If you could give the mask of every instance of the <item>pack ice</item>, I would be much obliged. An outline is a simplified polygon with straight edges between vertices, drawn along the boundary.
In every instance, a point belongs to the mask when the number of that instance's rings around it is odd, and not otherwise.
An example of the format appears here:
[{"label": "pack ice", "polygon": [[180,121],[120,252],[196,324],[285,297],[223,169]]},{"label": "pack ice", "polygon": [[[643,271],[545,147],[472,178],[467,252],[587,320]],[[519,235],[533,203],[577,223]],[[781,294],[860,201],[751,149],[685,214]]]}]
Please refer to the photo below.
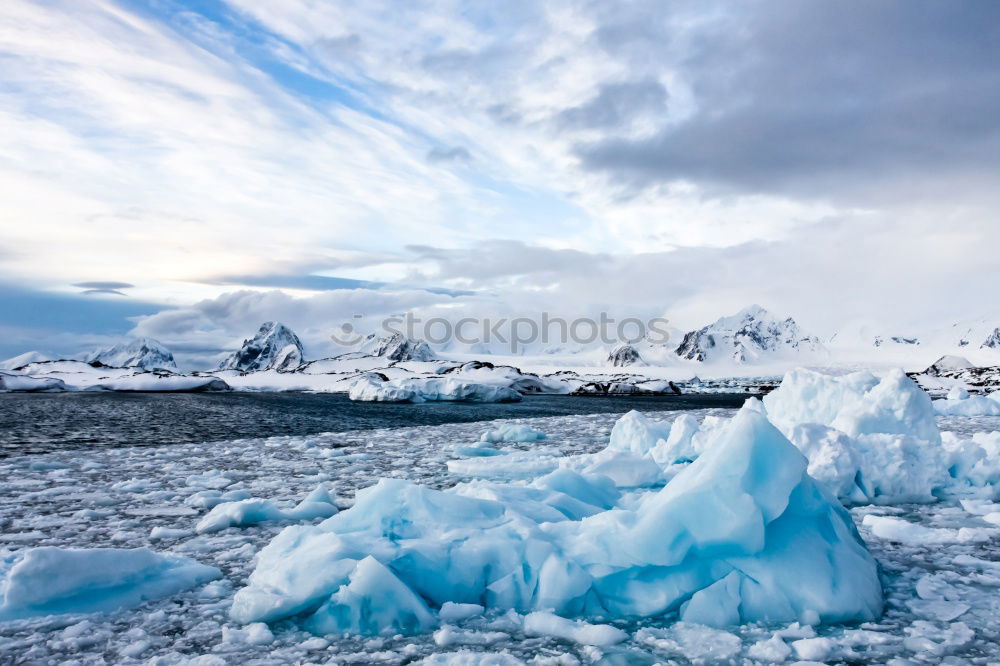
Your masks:
[{"label": "pack ice", "polygon": [[[410,634],[426,632],[439,623],[439,609],[471,604],[526,613],[550,611],[565,618],[679,617],[683,621],[719,626],[755,621],[870,621],[881,615],[883,598],[875,564],[842,506],[805,472],[809,462],[766,417],[760,403],[750,403],[719,431],[702,453],[660,489],[622,494],[609,478],[562,468],[527,483],[470,482],[442,491],[398,479],[385,479],[357,493],[355,505],[317,525],[287,527],[259,553],[255,570],[234,600],[230,616],[243,624],[290,619],[317,633]],[[646,436],[634,422],[616,434],[617,455],[645,456],[662,438],[625,441]]]}]

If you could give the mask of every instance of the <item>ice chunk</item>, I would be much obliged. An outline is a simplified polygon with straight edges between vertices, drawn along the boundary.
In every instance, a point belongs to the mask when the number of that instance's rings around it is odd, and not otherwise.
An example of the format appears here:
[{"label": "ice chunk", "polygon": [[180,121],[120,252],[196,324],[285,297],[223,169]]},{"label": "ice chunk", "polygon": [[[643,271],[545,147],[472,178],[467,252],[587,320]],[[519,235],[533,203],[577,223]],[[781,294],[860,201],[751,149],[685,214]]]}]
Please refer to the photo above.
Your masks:
[{"label": "ice chunk", "polygon": [[7,554],[0,561],[0,620],[10,620],[50,614],[104,612],[135,606],[148,600],[170,595],[221,577],[221,571],[185,557],[157,553],[144,548],[132,549],[99,548],[91,549],[69,549],[54,547],[39,547]]},{"label": "ice chunk", "polygon": [[200,520],[195,529],[200,534],[219,531],[231,527],[242,527],[255,525],[264,522],[298,521],[329,517],[337,513],[338,509],[324,486],[320,485],[292,509],[281,509],[271,500],[255,498],[217,504],[211,511]]},{"label": "ice chunk", "polygon": [[747,654],[750,658],[767,663],[780,663],[786,661],[791,654],[792,650],[779,636],[775,635],[769,639],[757,642],[750,647]]},{"label": "ice chunk", "polygon": [[810,460],[809,472],[846,503],[934,501],[941,491],[955,483],[948,471],[953,469],[935,421],[934,408],[928,396],[900,371],[890,371],[881,380],[867,373],[833,376],[802,369],[787,373],[780,387],[764,398],[768,416]]},{"label": "ice chunk", "polygon": [[230,627],[223,627],[222,632],[222,641],[224,644],[247,645],[268,645],[274,642],[274,635],[265,623],[253,623],[242,629],[238,629]]},{"label": "ice chunk", "polygon": [[787,435],[796,425],[810,423],[832,427],[853,437],[864,434],[893,434],[908,435],[927,442],[940,443],[940,435],[934,416],[934,410],[928,395],[899,369],[891,370],[881,379],[865,372],[835,376],[800,368],[786,373],[779,387],[763,398],[769,419]]},{"label": "ice chunk", "polygon": [[622,642],[628,638],[628,634],[621,629],[608,625],[601,625],[591,624],[581,621],[574,621],[561,617],[549,612],[534,612],[527,615],[524,619],[524,632],[530,636],[548,635],[584,645],[603,646],[609,646]]},{"label": "ice chunk", "polygon": [[821,662],[830,657],[836,647],[834,641],[829,638],[823,637],[817,637],[813,638],[806,638],[797,640],[792,643],[792,647],[799,658],[805,660],[817,661]]},{"label": "ice chunk", "polygon": [[978,395],[972,396],[963,388],[955,386],[949,392],[945,400],[933,400],[933,405],[936,412],[941,415],[956,416],[1000,416],[1000,401],[992,397]]},{"label": "ice chunk", "polygon": [[729,663],[739,652],[741,645],[740,638],[734,634],[705,626],[687,622],[678,622],[665,629],[645,628],[636,632],[635,642],[649,646],[658,652],[682,658],[694,664],[720,664]]},{"label": "ice chunk", "polygon": [[348,578],[348,582],[330,597],[309,619],[305,627],[317,634],[346,633],[366,635],[389,634],[414,634],[426,632],[436,626],[436,621],[424,601],[375,558],[369,556],[360,561]]},{"label": "ice chunk", "polygon": [[[403,589],[435,609],[448,602],[524,612],[547,611],[564,618],[654,616],[676,611],[683,619],[722,625],[760,620],[861,621],[876,619],[882,609],[882,593],[875,566],[846,511],[805,473],[807,461],[753,404],[738,413],[710,449],[658,491],[650,491],[621,508],[608,482],[562,471],[531,484],[466,484],[444,492],[394,478],[358,492],[354,506],[316,526],[288,527],[260,552],[248,585],[236,594],[231,614],[239,622],[273,621],[306,613],[309,627],[370,634],[416,630],[425,621]],[[383,567],[361,581],[377,580],[377,584],[355,583],[357,564],[369,557]],[[406,615],[380,615],[383,595],[394,597]],[[363,608],[375,608],[365,620],[359,614]]]},{"label": "ice chunk", "polygon": [[441,607],[439,613],[439,617],[442,622],[449,623],[456,623],[480,615],[484,612],[485,608],[478,604],[459,604],[451,602],[445,602]]},{"label": "ice chunk", "polygon": [[669,437],[671,426],[669,422],[650,419],[636,410],[632,410],[619,418],[612,429],[607,450],[630,453],[639,456],[644,456],[653,452],[661,441],[665,447],[665,440]]},{"label": "ice chunk", "polygon": [[480,437],[480,442],[527,442],[544,440],[546,437],[545,433],[531,428],[523,424],[515,423],[502,423],[498,427],[483,432]]},{"label": "ice chunk", "polygon": [[480,456],[447,461],[447,469],[453,474],[469,477],[496,479],[531,479],[548,473],[559,467],[558,452],[550,449],[536,449],[528,452],[510,451],[498,456]]},{"label": "ice chunk", "polygon": [[923,545],[957,543],[980,543],[989,541],[1000,534],[1000,529],[990,528],[972,528],[966,527],[955,529],[927,527],[890,516],[879,516],[870,514],[864,517],[863,524],[871,529],[872,533],[877,537],[897,542],[913,545]]}]

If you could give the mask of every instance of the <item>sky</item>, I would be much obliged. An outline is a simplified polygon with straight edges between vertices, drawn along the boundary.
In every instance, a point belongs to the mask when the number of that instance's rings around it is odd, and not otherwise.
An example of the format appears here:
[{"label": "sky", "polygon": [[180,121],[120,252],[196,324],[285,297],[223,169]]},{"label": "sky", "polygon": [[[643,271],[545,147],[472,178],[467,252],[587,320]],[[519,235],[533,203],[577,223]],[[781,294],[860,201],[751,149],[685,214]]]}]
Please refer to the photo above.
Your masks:
[{"label": "sky", "polygon": [[987,0],[773,1],[392,2],[4,0],[0,8],[0,358],[32,349],[66,356],[128,336],[151,335],[189,358],[213,358],[251,335],[262,321],[278,318],[299,331],[313,355],[325,354],[329,331],[341,323],[412,311],[449,317],[509,314],[660,316],[687,330],[756,302],[825,337],[858,320],[892,334],[907,334],[954,321],[998,315],[1000,230],[1000,4]]}]

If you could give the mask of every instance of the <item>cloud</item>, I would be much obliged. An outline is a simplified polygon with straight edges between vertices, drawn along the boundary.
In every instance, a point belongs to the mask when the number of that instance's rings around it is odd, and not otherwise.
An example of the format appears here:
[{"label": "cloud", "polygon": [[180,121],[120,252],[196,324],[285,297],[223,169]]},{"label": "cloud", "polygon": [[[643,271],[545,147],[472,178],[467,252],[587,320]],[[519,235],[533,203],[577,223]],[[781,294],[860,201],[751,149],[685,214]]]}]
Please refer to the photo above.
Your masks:
[{"label": "cloud", "polygon": [[[889,204],[910,196],[936,197],[958,188],[965,192],[977,190],[1000,172],[1000,127],[993,121],[1000,112],[1000,72],[991,64],[1000,58],[1000,5],[981,2],[960,13],[938,3],[889,1],[848,5],[814,2],[770,5],[725,5],[728,10],[689,31],[686,60],[676,63],[678,77],[689,81],[698,110],[685,119],[663,125],[654,135],[640,138],[607,136],[575,147],[584,168],[639,188],[683,180],[714,190],[813,197],[870,205]],[[617,53],[628,48],[629,24],[614,32],[614,26],[603,26],[604,45]]]},{"label": "cloud", "polygon": [[427,155],[427,160],[432,163],[465,162],[471,161],[472,157],[471,153],[465,147],[459,146],[451,147],[435,147],[430,150]]},{"label": "cloud", "polygon": [[120,296],[127,297],[125,293],[118,290],[112,289],[88,289],[81,292],[82,294],[87,295],[101,295],[103,294]]},{"label": "cloud", "polygon": [[556,116],[556,121],[559,126],[566,128],[601,128],[616,131],[626,131],[635,119],[648,115],[654,116],[663,114],[668,97],[667,90],[659,81],[652,79],[634,81],[601,83],[596,95],[582,105],[565,109]]},{"label": "cloud", "polygon": [[86,289],[103,290],[110,290],[125,289],[134,287],[134,284],[124,282],[108,281],[89,281],[85,282],[74,283],[73,286]]},{"label": "cloud", "polygon": [[87,282],[74,283],[73,286],[84,289],[80,294],[89,295],[112,295],[128,297],[121,289],[133,288],[135,285],[129,283],[109,281],[91,281]]}]

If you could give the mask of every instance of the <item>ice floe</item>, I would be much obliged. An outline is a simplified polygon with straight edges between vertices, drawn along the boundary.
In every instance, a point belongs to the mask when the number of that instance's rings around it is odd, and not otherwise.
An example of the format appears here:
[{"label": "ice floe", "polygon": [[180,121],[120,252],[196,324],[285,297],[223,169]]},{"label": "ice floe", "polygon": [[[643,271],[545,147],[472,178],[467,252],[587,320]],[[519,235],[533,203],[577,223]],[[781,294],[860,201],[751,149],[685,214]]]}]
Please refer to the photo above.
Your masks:
[{"label": "ice floe", "polygon": [[320,484],[295,506],[287,509],[280,508],[275,502],[266,499],[250,498],[222,502],[214,505],[209,512],[196,525],[195,531],[200,534],[219,531],[231,527],[243,527],[266,522],[291,522],[312,520],[318,518],[327,518],[337,513],[338,509],[325,486]]},{"label": "ice floe", "polygon": [[221,577],[220,570],[185,557],[157,553],[145,548],[129,549],[106,548],[70,549],[51,547],[39,547],[0,555],[0,621],[64,613],[86,613],[117,610],[138,605],[147,600],[169,595]]}]

